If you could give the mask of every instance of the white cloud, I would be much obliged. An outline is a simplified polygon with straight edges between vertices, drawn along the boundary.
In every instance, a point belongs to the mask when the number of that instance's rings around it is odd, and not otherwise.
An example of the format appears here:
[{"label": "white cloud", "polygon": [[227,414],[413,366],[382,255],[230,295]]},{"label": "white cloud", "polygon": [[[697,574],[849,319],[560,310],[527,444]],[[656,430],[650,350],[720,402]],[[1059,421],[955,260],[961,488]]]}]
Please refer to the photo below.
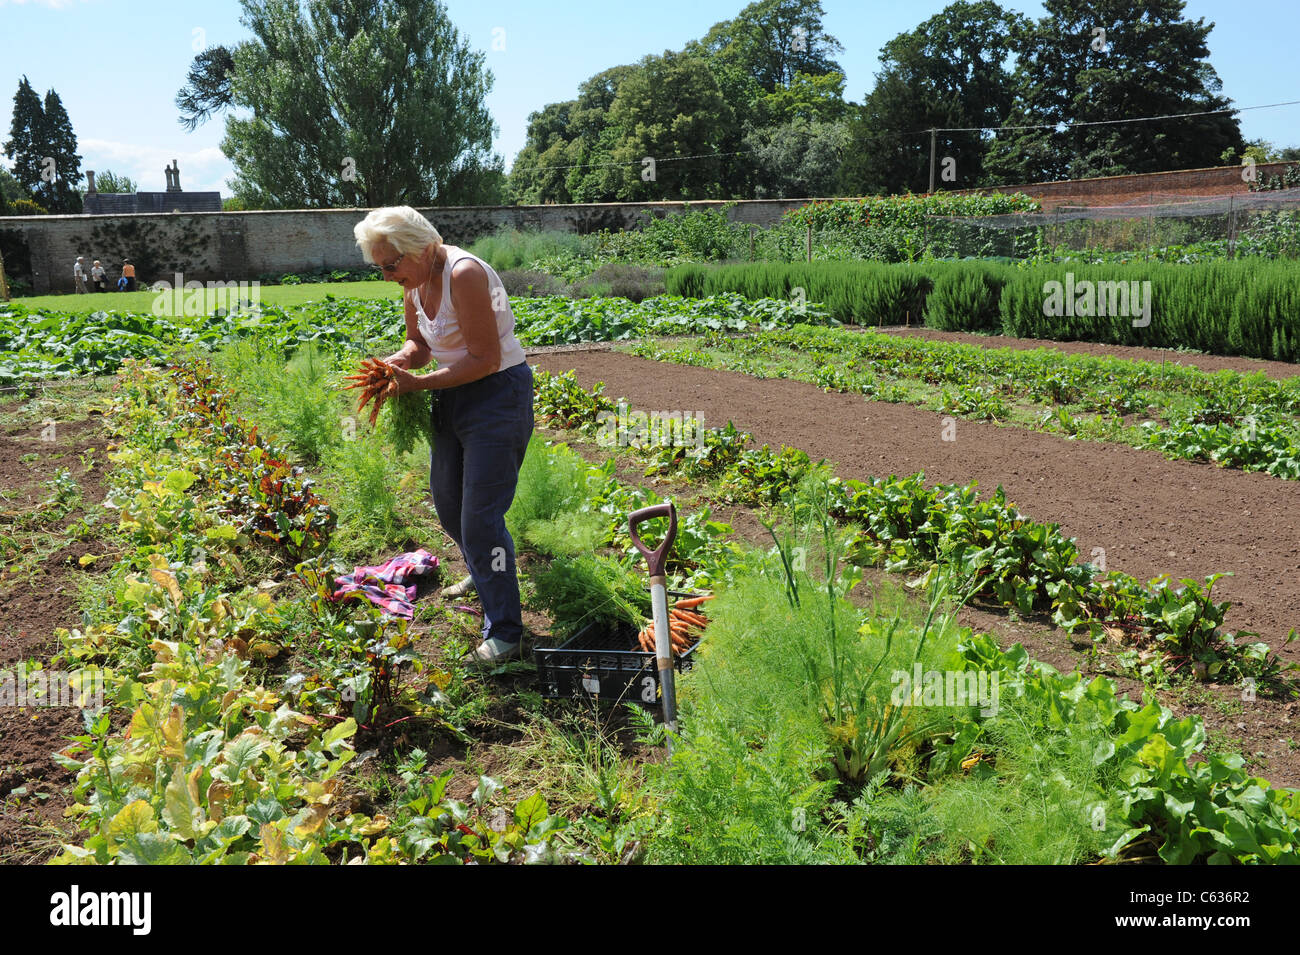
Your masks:
[{"label": "white cloud", "polygon": [[155,146],[143,146],[102,139],[81,139],[78,144],[82,158],[81,169],[99,172],[107,169],[120,176],[125,175],[134,180],[141,191],[164,191],[167,186],[163,171],[175,159],[180,170],[182,188],[187,192],[218,191],[228,196],[229,190],[224,181],[232,172],[230,162],[216,146],[188,151]]}]

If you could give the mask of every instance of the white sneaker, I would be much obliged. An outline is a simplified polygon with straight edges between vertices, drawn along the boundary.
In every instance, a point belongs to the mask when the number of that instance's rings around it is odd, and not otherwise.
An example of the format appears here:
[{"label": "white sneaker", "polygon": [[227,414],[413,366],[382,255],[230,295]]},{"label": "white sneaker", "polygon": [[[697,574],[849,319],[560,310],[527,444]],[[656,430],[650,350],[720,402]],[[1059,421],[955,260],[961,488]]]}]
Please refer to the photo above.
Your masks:
[{"label": "white sneaker", "polygon": [[442,589],[439,595],[444,598],[458,598],[463,597],[472,592],[476,592],[476,588],[472,576],[467,576],[455,584]]},{"label": "white sneaker", "polygon": [[467,655],[466,659],[471,665],[484,666],[493,665],[513,659],[522,659],[522,640],[511,644],[496,638],[487,638],[473,652]]}]

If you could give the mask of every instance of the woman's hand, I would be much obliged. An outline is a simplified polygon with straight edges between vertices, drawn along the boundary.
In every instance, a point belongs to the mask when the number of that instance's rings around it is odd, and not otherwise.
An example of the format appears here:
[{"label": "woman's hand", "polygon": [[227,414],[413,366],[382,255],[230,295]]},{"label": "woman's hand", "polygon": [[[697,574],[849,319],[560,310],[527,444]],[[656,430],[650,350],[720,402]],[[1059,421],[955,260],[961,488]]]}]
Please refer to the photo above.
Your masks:
[{"label": "woman's hand", "polygon": [[387,363],[401,369],[410,370],[410,358],[402,351],[384,359]]},{"label": "woman's hand", "polygon": [[410,392],[423,390],[427,387],[424,376],[418,376],[394,364],[394,370],[390,381],[387,386],[376,394],[370,420],[371,424],[375,424],[382,404],[388,399]]},{"label": "woman's hand", "polygon": [[394,362],[390,362],[396,369],[392,384],[397,386],[384,397],[392,397],[414,391],[426,389],[425,376],[419,376],[412,373],[403,365],[398,365]]}]

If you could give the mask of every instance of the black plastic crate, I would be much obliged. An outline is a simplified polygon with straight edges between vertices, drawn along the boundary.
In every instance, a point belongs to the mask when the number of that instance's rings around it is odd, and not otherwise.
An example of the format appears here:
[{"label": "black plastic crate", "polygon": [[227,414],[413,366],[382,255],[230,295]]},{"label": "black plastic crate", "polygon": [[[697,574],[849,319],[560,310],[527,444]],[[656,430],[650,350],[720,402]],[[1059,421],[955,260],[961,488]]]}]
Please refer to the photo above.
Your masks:
[{"label": "black plastic crate", "polygon": [[[626,623],[614,629],[598,624],[589,624],[557,648],[536,648],[534,652],[540,691],[546,698],[563,698],[575,696],[598,696],[603,699],[637,702],[647,706],[660,705],[659,678],[654,652],[640,650],[637,641],[638,627]],[[688,671],[693,663],[693,655],[699,644],[699,640],[681,655],[675,655],[675,669],[680,672]],[[698,594],[669,591],[670,605],[672,600],[688,598]]]}]

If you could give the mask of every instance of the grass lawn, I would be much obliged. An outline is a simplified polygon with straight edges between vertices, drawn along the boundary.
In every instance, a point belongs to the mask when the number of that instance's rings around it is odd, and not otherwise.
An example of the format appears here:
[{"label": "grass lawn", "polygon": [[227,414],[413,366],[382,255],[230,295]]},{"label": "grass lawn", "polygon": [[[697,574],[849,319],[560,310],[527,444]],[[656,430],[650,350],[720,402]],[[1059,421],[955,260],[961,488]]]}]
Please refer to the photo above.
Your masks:
[{"label": "grass lawn", "polygon": [[[298,285],[261,286],[258,290],[263,304],[283,306],[322,300],[328,295],[337,298],[372,299],[398,299],[402,289],[396,282],[360,281],[347,283],[306,283]],[[13,298],[13,301],[30,309],[48,309],[54,311],[86,313],[113,310],[121,312],[150,313],[156,298],[160,293],[139,291],[130,293],[116,293],[61,294]],[[208,312],[215,306],[216,292],[208,292]]]}]

